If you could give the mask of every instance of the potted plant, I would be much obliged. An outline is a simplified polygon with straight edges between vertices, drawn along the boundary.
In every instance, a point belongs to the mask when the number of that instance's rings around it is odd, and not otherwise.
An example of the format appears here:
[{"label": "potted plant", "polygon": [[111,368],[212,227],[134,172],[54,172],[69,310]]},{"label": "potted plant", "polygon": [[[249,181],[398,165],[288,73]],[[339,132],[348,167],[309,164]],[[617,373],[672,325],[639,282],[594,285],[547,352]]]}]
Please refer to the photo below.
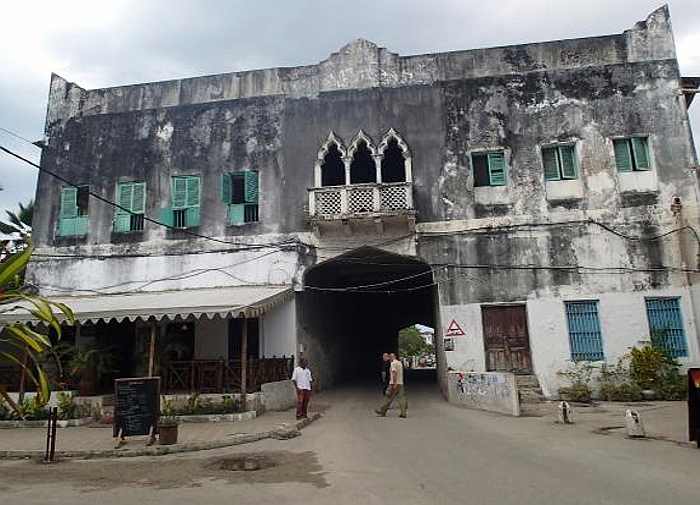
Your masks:
[{"label": "potted plant", "polygon": [[102,348],[82,349],[76,349],[71,356],[67,366],[68,373],[79,381],[79,390],[81,396],[91,396],[96,394],[101,377],[105,374],[115,371],[115,361],[113,348],[109,347]]},{"label": "potted plant", "polygon": [[159,445],[170,445],[177,444],[179,420],[173,408],[172,401],[164,400],[158,424]]}]

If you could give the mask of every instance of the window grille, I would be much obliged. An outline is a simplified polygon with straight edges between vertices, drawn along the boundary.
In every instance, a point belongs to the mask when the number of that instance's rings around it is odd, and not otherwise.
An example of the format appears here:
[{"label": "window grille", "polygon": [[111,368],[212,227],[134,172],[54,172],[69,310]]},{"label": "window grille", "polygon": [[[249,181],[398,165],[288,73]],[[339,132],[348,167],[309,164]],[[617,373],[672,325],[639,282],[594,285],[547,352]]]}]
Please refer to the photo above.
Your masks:
[{"label": "window grille", "polygon": [[679,298],[649,298],[645,300],[651,340],[654,345],[662,349],[671,357],[683,357],[688,355],[687,345],[684,332]]},{"label": "window grille", "polygon": [[577,361],[596,361],[603,360],[604,356],[601,331],[598,313],[598,301],[573,301],[565,303],[572,360]]}]

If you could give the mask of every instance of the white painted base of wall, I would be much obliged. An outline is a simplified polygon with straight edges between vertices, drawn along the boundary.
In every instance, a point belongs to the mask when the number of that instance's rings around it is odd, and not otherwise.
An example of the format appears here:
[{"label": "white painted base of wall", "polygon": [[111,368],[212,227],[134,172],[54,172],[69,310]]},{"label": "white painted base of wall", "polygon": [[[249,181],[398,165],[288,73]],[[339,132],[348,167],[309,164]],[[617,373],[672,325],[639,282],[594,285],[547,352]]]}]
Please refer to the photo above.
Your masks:
[{"label": "white painted base of wall", "polygon": [[[557,394],[558,388],[568,384],[557,372],[566,370],[571,363],[571,353],[564,301],[587,300],[598,300],[599,316],[605,361],[614,364],[618,358],[628,353],[633,346],[638,346],[650,337],[644,297],[679,297],[689,357],[678,358],[684,367],[700,365],[700,349],[693,307],[689,290],[676,288],[654,291],[615,293],[595,293],[584,296],[544,297],[522,301],[526,306],[533,368],[533,372],[539,379],[544,395],[549,398]],[[486,372],[486,367],[481,310],[482,304],[474,304],[441,307],[441,327],[444,333],[454,318],[466,334],[452,337],[454,344],[454,351],[443,351],[447,369],[469,372]]]}]

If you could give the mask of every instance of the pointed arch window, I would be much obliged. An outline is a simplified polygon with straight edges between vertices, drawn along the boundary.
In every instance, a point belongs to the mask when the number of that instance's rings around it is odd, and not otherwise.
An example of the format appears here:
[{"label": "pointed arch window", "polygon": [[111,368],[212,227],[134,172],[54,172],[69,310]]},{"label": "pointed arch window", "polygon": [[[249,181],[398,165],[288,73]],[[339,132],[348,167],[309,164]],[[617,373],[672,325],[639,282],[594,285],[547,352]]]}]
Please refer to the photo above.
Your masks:
[{"label": "pointed arch window", "polygon": [[384,150],[381,165],[381,172],[382,182],[388,183],[397,182],[406,182],[406,161],[402,152],[396,139],[391,139],[388,143],[386,149]]},{"label": "pointed arch window", "polygon": [[345,169],[341,154],[335,144],[334,144],[329,147],[328,152],[325,156],[321,168],[321,186],[328,186],[345,185]]},{"label": "pointed arch window", "polygon": [[357,147],[352,157],[352,160],[350,168],[350,183],[352,184],[376,182],[376,166],[372,154],[366,141],[361,140],[357,143]]}]

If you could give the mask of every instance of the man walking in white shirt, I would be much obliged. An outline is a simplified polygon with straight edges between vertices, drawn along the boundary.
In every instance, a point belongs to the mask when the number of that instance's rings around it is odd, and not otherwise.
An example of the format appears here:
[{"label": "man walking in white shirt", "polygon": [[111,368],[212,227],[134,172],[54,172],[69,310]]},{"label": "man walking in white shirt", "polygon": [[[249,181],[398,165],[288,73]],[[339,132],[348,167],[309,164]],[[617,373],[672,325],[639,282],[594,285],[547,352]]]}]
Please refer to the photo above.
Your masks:
[{"label": "man walking in white shirt", "polygon": [[382,417],[386,417],[386,413],[394,399],[398,399],[398,405],[401,413],[399,417],[403,418],[407,418],[407,404],[404,391],[403,366],[394,353],[389,353],[390,367],[390,373],[389,388],[387,394],[387,398],[385,402],[379,410],[375,410],[376,414]]},{"label": "man walking in white shirt", "polygon": [[299,362],[299,366],[295,367],[291,379],[296,389],[296,420],[308,417],[307,416],[307,409],[311,393],[313,380],[311,372],[308,367],[308,363],[306,358],[300,358]]}]

